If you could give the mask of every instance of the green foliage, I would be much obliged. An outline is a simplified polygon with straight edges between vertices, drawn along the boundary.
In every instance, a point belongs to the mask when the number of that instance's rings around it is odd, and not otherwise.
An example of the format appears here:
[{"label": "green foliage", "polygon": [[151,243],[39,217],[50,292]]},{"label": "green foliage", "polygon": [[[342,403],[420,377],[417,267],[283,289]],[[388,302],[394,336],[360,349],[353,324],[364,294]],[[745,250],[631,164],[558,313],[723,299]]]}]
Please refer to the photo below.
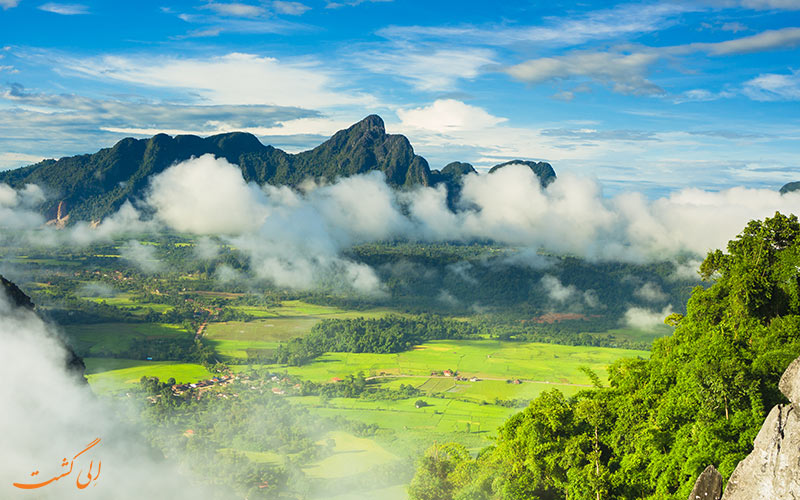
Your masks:
[{"label": "green foliage", "polygon": [[393,315],[375,319],[324,320],[316,324],[306,337],[292,339],[289,343],[279,346],[275,354],[276,362],[298,366],[309,362],[325,352],[384,353],[395,353],[407,350],[413,346],[429,340],[470,338],[477,336],[477,330],[471,323],[444,318],[436,315],[426,314],[412,317]]},{"label": "green foliage", "polygon": [[[623,498],[652,499],[685,499],[698,475],[708,464],[715,464],[726,479],[748,452],[768,409],[783,400],[776,385],[785,367],[800,354],[800,225],[795,217],[777,214],[771,219],[750,222],[742,233],[728,244],[727,252],[711,251],[700,269],[704,279],[717,279],[711,288],[696,287],[689,301],[685,317],[670,318],[676,328],[673,335],[656,341],[649,360],[620,360],[610,368],[610,386],[584,391],[569,399],[556,390],[540,394],[525,410],[509,419],[499,432],[496,445],[477,457],[437,458],[428,455],[419,463],[410,498],[573,499]],[[468,465],[485,472],[459,486],[457,470]]]}]

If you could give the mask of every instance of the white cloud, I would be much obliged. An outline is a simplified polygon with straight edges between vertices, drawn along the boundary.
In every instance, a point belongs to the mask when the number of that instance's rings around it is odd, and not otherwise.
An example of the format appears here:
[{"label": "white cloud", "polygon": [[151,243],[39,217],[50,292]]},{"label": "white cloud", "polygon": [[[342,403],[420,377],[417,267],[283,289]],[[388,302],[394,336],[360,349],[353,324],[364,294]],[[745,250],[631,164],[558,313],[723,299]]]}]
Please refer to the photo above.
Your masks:
[{"label": "white cloud", "polygon": [[360,52],[357,59],[364,68],[374,73],[388,74],[409,82],[417,89],[426,91],[443,90],[450,90],[454,88],[458,80],[475,78],[480,74],[481,68],[494,63],[494,52],[488,49],[470,48],[448,49],[436,49],[428,51],[416,51],[401,43],[400,49],[394,50],[384,49],[367,52]]},{"label": "white cloud", "polygon": [[800,70],[795,70],[788,74],[763,74],[753,79],[746,82],[743,86],[743,93],[752,99],[759,101],[795,101],[800,100]]},{"label": "white cloud", "polygon": [[746,31],[748,30],[747,26],[743,25],[742,23],[736,22],[728,22],[723,24],[720,28],[723,31],[727,31],[737,33],[740,31]]},{"label": "white cloud", "polygon": [[668,305],[660,311],[644,308],[632,307],[627,310],[625,314],[625,321],[628,326],[638,329],[648,331],[652,331],[663,325],[664,318],[673,313],[672,306]]},{"label": "white cloud", "polygon": [[634,291],[634,296],[640,299],[648,302],[657,303],[665,301],[668,297],[658,285],[651,282],[645,283]]},{"label": "white cloud", "polygon": [[120,257],[136,265],[143,273],[152,274],[161,271],[164,267],[162,262],[155,256],[155,248],[151,245],[143,244],[136,240],[130,240],[120,247]]},{"label": "white cloud", "polygon": [[312,8],[300,2],[290,1],[276,0],[272,2],[272,6],[275,11],[282,14],[291,15],[302,15]]},{"label": "white cloud", "polygon": [[505,71],[515,79],[532,84],[555,80],[585,77],[598,82],[611,85],[615,91],[630,94],[653,95],[664,94],[663,90],[645,78],[648,68],[661,57],[655,52],[623,54],[600,52],[574,52],[566,55],[534,59],[509,67]]},{"label": "white cloud", "polygon": [[354,7],[360,5],[364,3],[376,3],[391,2],[395,0],[344,0],[340,2],[328,0],[326,4],[326,8],[330,9],[334,9],[343,7],[347,6]]},{"label": "white cloud", "polygon": [[777,30],[769,30],[750,36],[722,42],[714,43],[702,43],[690,44],[685,47],[692,49],[705,51],[712,55],[723,55],[742,54],[767,51],[771,50],[792,48],[800,44],[800,28],[786,28]]},{"label": "white cloud", "polygon": [[63,4],[50,2],[42,5],[37,8],[44,11],[62,15],[81,15],[89,13],[88,6],[80,4]]},{"label": "white cloud", "polygon": [[796,0],[741,0],[741,4],[743,7],[761,10],[768,9],[795,10],[800,10],[800,1]]},{"label": "white cloud", "polygon": [[491,127],[506,121],[506,118],[497,117],[490,114],[480,107],[472,106],[453,99],[440,99],[426,107],[403,110],[398,110],[397,114],[401,121],[403,126],[413,128],[429,130],[436,132],[443,132],[455,130],[476,130]]},{"label": "white cloud", "polygon": [[16,7],[19,3],[20,0],[0,0],[0,7],[1,7],[5,10],[7,9]]},{"label": "white cloud", "polygon": [[211,2],[201,7],[203,8],[212,10],[222,15],[240,17],[257,17],[265,13],[264,9],[260,7],[241,3],[227,3]]},{"label": "white cloud", "polygon": [[256,229],[262,224],[268,213],[263,192],[256,186],[247,184],[242,177],[241,170],[222,159],[216,159],[211,155],[205,155],[199,158],[184,162],[169,168],[152,179],[147,202],[157,210],[157,216],[170,227],[179,231],[200,234],[239,234]]},{"label": "white cloud", "polygon": [[593,40],[604,40],[630,36],[636,34],[656,31],[672,24],[672,19],[683,13],[703,9],[688,3],[664,3],[651,4],[621,4],[611,9],[599,10],[575,17],[547,17],[541,26],[510,27],[501,25],[485,27],[466,25],[452,27],[402,26],[392,26],[381,30],[377,33],[388,38],[416,42],[426,39],[450,39],[462,44],[501,45],[512,45],[522,43],[530,43],[553,46],[574,46]]},{"label": "white cloud", "polygon": [[203,58],[147,57],[136,58],[117,56],[106,56],[94,59],[70,60],[63,69],[101,80],[123,81],[146,87],[157,87],[193,91],[209,104],[270,105],[296,106],[304,108],[327,108],[345,105],[375,105],[377,101],[373,96],[344,88],[343,82],[320,62],[315,60],[281,60],[274,58],[242,53],[231,53],[226,55]]}]

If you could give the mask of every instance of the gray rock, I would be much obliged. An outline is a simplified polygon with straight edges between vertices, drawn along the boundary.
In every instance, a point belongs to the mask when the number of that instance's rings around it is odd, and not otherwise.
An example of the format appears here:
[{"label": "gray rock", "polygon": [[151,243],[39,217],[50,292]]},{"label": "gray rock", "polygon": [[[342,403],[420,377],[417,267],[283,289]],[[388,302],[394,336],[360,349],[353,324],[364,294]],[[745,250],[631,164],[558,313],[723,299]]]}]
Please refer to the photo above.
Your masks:
[{"label": "gray rock", "polygon": [[713,465],[709,465],[701,474],[698,478],[688,500],[720,500],[722,493],[723,479],[721,475]]},{"label": "gray rock", "polygon": [[800,408],[800,358],[796,358],[788,367],[781,378],[779,384],[779,389],[796,407]]},{"label": "gray rock", "polygon": [[782,500],[800,500],[800,420],[797,409],[794,405],[777,405],[770,412],[754,442],[754,450],[738,464],[729,481],[722,500],[752,500],[759,499]]}]

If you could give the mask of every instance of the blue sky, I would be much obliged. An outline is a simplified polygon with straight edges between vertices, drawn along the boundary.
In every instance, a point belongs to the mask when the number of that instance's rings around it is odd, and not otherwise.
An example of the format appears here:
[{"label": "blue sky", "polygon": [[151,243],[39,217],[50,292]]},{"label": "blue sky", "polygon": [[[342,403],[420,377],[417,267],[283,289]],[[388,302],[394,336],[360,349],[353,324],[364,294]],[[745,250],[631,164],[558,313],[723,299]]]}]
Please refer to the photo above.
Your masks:
[{"label": "blue sky", "polygon": [[384,117],[389,133],[404,133],[435,169],[457,159],[484,168],[512,158],[548,160],[558,171],[597,177],[609,194],[630,189],[654,195],[689,186],[713,190],[738,185],[773,188],[800,177],[800,0],[724,0],[627,3],[587,2],[382,1],[118,2],[67,3],[26,0],[0,0],[0,169],[21,166],[43,158],[93,152],[127,136],[146,137],[158,132],[209,134],[247,129],[264,142],[294,152],[315,146],[332,133],[374,112]]}]

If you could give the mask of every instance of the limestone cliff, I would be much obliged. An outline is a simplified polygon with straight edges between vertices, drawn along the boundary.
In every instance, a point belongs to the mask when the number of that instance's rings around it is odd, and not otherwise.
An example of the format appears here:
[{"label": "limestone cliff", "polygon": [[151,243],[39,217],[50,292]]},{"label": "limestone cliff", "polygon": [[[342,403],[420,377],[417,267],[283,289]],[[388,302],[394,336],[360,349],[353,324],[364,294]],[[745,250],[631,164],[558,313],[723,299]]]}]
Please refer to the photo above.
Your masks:
[{"label": "limestone cliff", "polygon": [[[746,458],[739,463],[730,478],[721,499],[726,500],[800,500],[800,415],[800,358],[797,358],[786,370],[779,383],[779,389],[790,400],[789,404],[779,404],[772,409],[754,441],[753,450]],[[698,480],[689,500],[719,500],[721,490],[715,487],[718,483],[721,487],[721,476],[710,466]]]}]

